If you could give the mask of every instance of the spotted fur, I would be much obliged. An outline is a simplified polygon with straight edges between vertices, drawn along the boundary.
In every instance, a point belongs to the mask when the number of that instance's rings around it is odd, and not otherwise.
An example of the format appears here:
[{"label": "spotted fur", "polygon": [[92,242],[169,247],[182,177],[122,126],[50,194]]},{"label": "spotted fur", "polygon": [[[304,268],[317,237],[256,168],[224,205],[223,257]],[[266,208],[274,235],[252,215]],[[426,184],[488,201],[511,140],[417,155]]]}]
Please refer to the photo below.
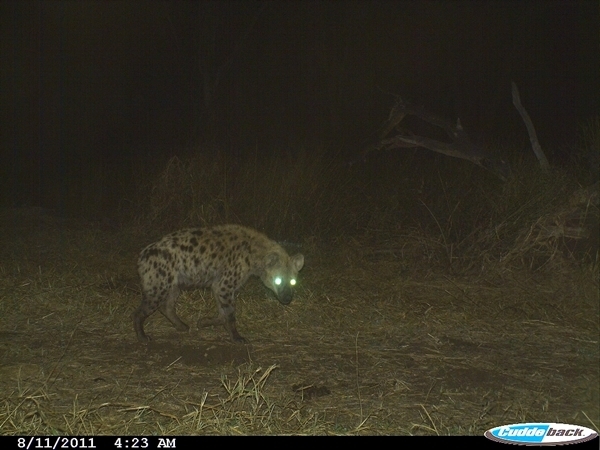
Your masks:
[{"label": "spotted fur", "polygon": [[135,331],[139,341],[148,343],[149,339],[144,330],[144,321],[157,310],[170,320],[178,331],[188,331],[189,327],[176,314],[175,306],[181,290],[210,287],[217,302],[218,316],[214,319],[197,321],[198,328],[218,324],[223,324],[234,342],[247,342],[237,331],[235,315],[235,295],[251,275],[259,277],[265,285],[275,293],[280,303],[286,305],[291,302],[296,278],[304,263],[304,256],[300,253],[290,257],[281,246],[256,230],[236,225],[223,225],[206,228],[184,229],[167,235],[142,250],[138,260],[138,268],[142,289],[142,300],[140,306],[132,315]]}]

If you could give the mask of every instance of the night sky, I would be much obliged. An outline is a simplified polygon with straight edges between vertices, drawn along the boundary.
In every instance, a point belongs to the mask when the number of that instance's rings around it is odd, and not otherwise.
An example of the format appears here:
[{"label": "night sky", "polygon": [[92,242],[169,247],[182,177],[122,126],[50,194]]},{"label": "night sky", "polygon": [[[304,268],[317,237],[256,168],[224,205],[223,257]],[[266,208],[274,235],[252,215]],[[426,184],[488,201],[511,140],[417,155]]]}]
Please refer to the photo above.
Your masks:
[{"label": "night sky", "polygon": [[123,161],[163,154],[177,154],[198,144],[210,144],[238,154],[252,148],[267,151],[322,144],[351,158],[386,119],[396,95],[453,121],[457,116],[476,140],[528,142],[526,131],[510,97],[511,79],[520,87],[521,98],[537,128],[541,145],[549,149],[573,141],[580,122],[600,112],[600,42],[598,1],[374,1],[298,2],[72,1],[0,1],[0,83],[2,172],[23,177],[57,161],[102,159],[119,167]]}]

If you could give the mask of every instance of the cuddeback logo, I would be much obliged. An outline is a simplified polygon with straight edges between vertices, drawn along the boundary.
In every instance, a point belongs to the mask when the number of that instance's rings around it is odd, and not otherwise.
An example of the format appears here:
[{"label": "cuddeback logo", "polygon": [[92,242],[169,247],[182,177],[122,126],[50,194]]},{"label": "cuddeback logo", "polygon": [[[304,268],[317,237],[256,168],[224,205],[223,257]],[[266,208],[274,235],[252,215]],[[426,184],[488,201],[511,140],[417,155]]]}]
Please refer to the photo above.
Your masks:
[{"label": "cuddeback logo", "polygon": [[489,430],[485,432],[485,436],[490,439],[498,442],[514,444],[529,445],[560,445],[571,444],[588,441],[597,437],[598,433],[588,428],[580,426],[574,425],[555,423],[521,423],[501,426]]}]

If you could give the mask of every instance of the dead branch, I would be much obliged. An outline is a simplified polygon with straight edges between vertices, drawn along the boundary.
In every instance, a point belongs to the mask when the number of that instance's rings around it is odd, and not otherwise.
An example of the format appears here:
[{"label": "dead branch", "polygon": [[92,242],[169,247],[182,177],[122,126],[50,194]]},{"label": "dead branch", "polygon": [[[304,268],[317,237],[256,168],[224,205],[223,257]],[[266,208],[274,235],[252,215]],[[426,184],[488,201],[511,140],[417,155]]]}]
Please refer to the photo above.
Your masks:
[{"label": "dead branch", "polygon": [[[482,148],[474,144],[462,127],[459,119],[455,126],[443,119],[427,112],[422,108],[413,108],[399,101],[394,106],[387,122],[383,125],[378,137],[378,143],[365,149],[364,156],[370,151],[383,149],[388,150],[399,148],[411,148],[420,147],[449,156],[467,160],[492,172],[505,182],[510,173],[510,168],[504,161],[492,157]],[[444,130],[451,140],[450,144],[423,136],[418,136],[399,129],[400,122],[408,115],[415,116],[426,122]],[[386,139],[387,135],[394,129],[400,131],[398,135]]]},{"label": "dead branch", "polygon": [[511,82],[512,88],[512,94],[513,104],[520,114],[527,128],[533,150],[540,164],[540,166],[543,172],[549,172],[549,163],[539,143],[534,126],[529,115],[521,103],[518,88],[515,82]]}]

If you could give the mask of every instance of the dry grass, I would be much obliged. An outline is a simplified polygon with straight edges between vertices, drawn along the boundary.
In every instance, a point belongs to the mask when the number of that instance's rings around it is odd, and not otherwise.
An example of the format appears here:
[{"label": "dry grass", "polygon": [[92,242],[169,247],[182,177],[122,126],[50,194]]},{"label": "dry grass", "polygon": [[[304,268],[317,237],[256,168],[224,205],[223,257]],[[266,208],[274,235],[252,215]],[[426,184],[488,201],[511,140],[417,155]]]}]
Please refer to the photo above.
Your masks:
[{"label": "dry grass", "polygon": [[[0,434],[44,435],[331,434],[479,434],[501,424],[527,421],[576,423],[597,430],[600,423],[599,320],[598,186],[581,190],[569,175],[555,170],[549,177],[523,165],[506,184],[461,161],[396,154],[350,166],[319,149],[263,158],[230,159],[225,153],[170,159],[152,178],[147,170],[138,171],[137,192],[125,203],[117,224],[61,218],[41,208],[0,209]],[[165,232],[181,227],[230,222],[253,226],[306,256],[296,300],[285,308],[271,299],[257,279],[250,281],[238,295],[238,328],[252,345],[233,345],[222,328],[208,328],[181,335],[158,313],[149,319],[146,330],[155,338],[148,346],[137,344],[130,317],[140,298],[135,262],[140,249]],[[188,324],[214,313],[214,302],[208,290],[182,294],[177,311]],[[598,123],[590,122],[584,142],[597,143]]]},{"label": "dry grass", "polygon": [[150,222],[154,232],[161,233],[187,226],[199,226],[218,223],[239,223],[269,232],[273,237],[302,235],[323,236],[339,230],[340,224],[353,225],[364,220],[363,196],[360,192],[360,185],[365,182],[358,178],[356,172],[339,160],[329,156],[323,148],[310,151],[302,149],[292,155],[288,152],[262,157],[248,155],[244,158],[231,158],[226,153],[199,150],[187,158],[170,158],[156,178],[148,178],[146,171],[141,170],[139,176],[137,200],[126,206],[126,212],[144,229]]},{"label": "dry grass", "polygon": [[[138,435],[251,434],[479,434],[499,424],[532,421],[576,423],[598,430],[600,415],[598,259],[589,258],[581,265],[561,247],[566,241],[539,233],[545,219],[522,224],[511,240],[500,245],[467,260],[453,258],[453,240],[420,228],[375,231],[370,229],[354,236],[344,235],[325,244],[309,238],[300,243],[307,260],[296,300],[286,308],[270,300],[257,280],[252,281],[240,292],[238,318],[240,331],[252,344],[244,347],[230,343],[221,327],[178,334],[163,317],[154,314],[147,327],[155,340],[148,346],[137,344],[129,315],[140,300],[134,263],[138,252],[150,239],[134,227],[109,232],[87,222],[57,219],[39,209],[6,210],[0,218],[0,434]],[[199,315],[214,315],[214,303],[207,290],[183,294],[178,310],[183,319],[193,324]],[[529,264],[534,254],[546,264]]]}]

